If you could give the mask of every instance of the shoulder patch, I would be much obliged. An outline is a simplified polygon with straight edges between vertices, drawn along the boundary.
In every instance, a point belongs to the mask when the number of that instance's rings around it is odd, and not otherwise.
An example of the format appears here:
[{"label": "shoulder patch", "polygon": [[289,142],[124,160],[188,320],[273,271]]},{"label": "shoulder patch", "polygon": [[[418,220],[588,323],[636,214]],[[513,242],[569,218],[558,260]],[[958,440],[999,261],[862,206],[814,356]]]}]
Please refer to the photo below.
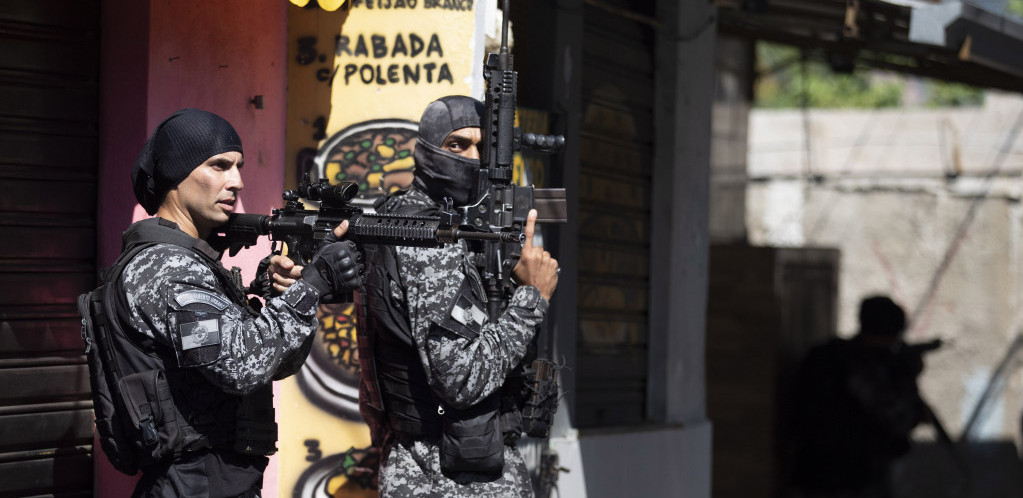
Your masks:
[{"label": "shoulder patch", "polygon": [[193,349],[204,346],[217,345],[221,343],[220,337],[219,322],[218,318],[214,318],[193,322],[183,323],[179,325],[179,331],[181,338],[181,347],[182,351]]},{"label": "shoulder patch", "polygon": [[179,294],[174,298],[178,305],[182,307],[190,304],[199,303],[211,306],[218,310],[223,310],[231,303],[222,296],[209,292],[200,290],[189,290]]},{"label": "shoulder patch", "polygon": [[440,322],[435,325],[465,339],[474,340],[482,330],[484,325],[489,321],[489,317],[484,309],[486,305],[474,298],[467,280],[463,280],[460,290],[456,296],[448,314],[439,316]]},{"label": "shoulder patch", "polygon": [[462,325],[469,326],[475,329],[482,326],[487,321],[488,317],[486,313],[464,295],[460,295],[451,311],[451,317]]}]

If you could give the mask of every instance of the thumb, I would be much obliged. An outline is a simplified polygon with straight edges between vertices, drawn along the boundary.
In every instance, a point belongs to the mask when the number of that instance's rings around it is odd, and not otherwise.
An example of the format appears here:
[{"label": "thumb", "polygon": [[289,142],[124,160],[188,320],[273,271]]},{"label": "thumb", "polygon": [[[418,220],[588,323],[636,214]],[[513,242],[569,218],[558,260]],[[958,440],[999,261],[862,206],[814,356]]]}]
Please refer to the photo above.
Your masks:
[{"label": "thumb", "polygon": [[334,235],[339,239],[347,232],[349,225],[349,220],[343,220],[334,230]]}]

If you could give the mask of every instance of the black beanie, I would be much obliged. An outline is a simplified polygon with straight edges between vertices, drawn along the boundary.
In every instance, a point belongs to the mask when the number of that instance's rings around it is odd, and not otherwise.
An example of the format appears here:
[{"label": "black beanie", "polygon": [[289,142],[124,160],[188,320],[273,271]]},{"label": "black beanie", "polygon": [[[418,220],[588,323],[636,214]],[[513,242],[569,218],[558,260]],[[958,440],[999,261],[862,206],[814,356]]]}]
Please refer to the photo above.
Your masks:
[{"label": "black beanie", "polygon": [[149,138],[136,161],[131,175],[134,193],[138,201],[149,215],[156,213],[166,193],[180,183],[198,166],[211,157],[229,151],[242,152],[241,140],[232,126],[223,118],[213,113],[195,109],[187,108],[178,111],[160,123]]}]

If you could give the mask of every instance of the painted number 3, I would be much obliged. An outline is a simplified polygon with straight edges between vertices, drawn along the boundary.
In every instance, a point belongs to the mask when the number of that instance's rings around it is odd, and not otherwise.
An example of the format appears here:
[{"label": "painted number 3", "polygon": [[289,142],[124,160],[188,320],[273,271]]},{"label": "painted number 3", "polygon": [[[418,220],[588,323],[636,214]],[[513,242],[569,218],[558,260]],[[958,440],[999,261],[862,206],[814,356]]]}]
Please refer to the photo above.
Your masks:
[{"label": "painted number 3", "polygon": [[316,439],[308,439],[304,441],[304,445],[308,448],[307,453],[305,460],[309,462],[314,462],[319,461],[322,457],[322,451],[319,447],[319,441]]}]

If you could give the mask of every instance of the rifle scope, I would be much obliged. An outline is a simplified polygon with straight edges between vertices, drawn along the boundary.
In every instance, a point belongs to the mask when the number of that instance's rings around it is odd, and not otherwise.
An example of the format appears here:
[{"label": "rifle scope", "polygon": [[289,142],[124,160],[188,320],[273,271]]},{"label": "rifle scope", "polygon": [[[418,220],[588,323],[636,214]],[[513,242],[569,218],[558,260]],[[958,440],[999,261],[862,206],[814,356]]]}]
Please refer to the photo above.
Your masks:
[{"label": "rifle scope", "polygon": [[297,193],[299,197],[312,201],[319,201],[334,205],[344,205],[350,202],[358,193],[359,189],[358,184],[351,182],[343,182],[332,185],[325,179],[321,179],[320,183],[304,183],[298,186]]}]

